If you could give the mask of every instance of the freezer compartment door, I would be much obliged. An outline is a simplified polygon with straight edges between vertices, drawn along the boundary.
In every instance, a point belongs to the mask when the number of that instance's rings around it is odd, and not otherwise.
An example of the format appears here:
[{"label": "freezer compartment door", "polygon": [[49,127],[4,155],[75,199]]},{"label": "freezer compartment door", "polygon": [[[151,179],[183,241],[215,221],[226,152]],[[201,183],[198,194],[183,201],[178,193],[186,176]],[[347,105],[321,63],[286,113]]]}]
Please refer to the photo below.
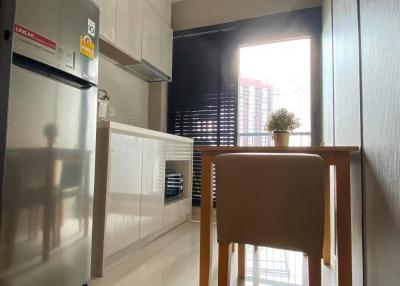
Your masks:
[{"label": "freezer compartment door", "polygon": [[99,7],[91,0],[16,0],[16,13],[14,34],[13,41],[13,50],[14,52],[51,66],[93,83],[97,85],[98,77],[98,65]]},{"label": "freezer compartment door", "polygon": [[8,122],[4,186],[2,190],[0,252],[0,285],[44,286],[51,285],[84,285],[90,278],[91,236],[92,207],[94,174],[96,114],[96,87],[81,89],[71,86],[13,65],[12,67]]}]

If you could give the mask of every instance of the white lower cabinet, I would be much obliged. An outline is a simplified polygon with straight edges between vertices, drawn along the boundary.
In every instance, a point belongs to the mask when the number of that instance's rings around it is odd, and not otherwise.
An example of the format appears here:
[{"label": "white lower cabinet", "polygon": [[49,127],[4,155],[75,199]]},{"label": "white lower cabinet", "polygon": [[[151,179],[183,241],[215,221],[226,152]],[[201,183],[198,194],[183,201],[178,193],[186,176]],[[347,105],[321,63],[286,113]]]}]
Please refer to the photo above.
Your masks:
[{"label": "white lower cabinet", "polygon": [[164,213],[164,225],[166,226],[172,223],[178,219],[179,219],[179,212],[180,214],[179,207],[179,203],[171,203],[173,204],[168,204],[165,206]]},{"label": "white lower cabinet", "polygon": [[179,202],[180,218],[190,215],[191,215],[192,203],[192,199],[191,197],[183,199]]},{"label": "white lower cabinet", "polygon": [[[168,231],[178,224],[183,222],[191,213],[192,152],[193,140],[163,133],[112,122],[100,122],[97,131],[95,192],[94,198],[92,272],[93,276],[102,276],[105,270],[116,262],[121,260],[132,251],[139,248],[164,232]],[[165,204],[165,173],[167,167],[183,174],[184,180],[184,194],[179,200]]]},{"label": "white lower cabinet", "polygon": [[141,205],[140,232],[140,238],[143,238],[161,229],[163,225],[164,197],[165,175],[165,155],[166,145],[163,141],[152,139],[144,139],[143,152],[143,169],[142,182]]},{"label": "white lower cabinet", "polygon": [[184,218],[191,213],[192,199],[190,198],[185,198],[176,202],[172,203],[165,206],[164,213],[164,226],[167,226],[179,220]]},{"label": "white lower cabinet", "polygon": [[108,256],[122,249],[139,240],[139,236],[140,220],[141,216],[140,207],[142,187],[142,166],[143,140],[144,139],[127,135],[115,133],[111,133],[110,137],[108,190],[106,196],[106,219],[105,242],[105,256]]}]

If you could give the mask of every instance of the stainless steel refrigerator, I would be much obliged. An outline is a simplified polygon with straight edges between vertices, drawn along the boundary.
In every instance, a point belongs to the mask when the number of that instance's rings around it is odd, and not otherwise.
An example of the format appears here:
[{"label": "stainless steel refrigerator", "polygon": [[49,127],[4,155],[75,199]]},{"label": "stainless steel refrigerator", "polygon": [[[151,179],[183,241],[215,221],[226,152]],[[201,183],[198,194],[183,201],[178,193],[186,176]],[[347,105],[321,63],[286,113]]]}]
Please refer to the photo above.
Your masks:
[{"label": "stainless steel refrigerator", "polygon": [[1,184],[0,257],[0,286],[11,285],[43,286],[52,285],[80,286],[88,282],[90,277],[92,205],[94,185],[94,173],[98,63],[98,50],[99,8],[90,0],[17,0],[14,28],[12,34],[12,61],[7,113],[7,128],[5,141],[4,172]]}]

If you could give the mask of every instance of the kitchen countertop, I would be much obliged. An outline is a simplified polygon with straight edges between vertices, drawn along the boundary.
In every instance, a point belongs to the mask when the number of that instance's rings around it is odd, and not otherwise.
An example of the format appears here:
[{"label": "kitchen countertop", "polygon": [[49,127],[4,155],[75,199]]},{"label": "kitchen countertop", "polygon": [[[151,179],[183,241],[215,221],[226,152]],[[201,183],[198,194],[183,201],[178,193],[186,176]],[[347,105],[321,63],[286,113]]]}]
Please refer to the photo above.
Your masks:
[{"label": "kitchen countertop", "polygon": [[170,134],[166,133],[138,127],[124,124],[111,121],[105,121],[101,120],[97,122],[97,128],[104,128],[125,133],[135,134],[139,134],[145,137],[159,139],[164,139],[170,141],[185,143],[193,144],[193,139],[185,137]]}]

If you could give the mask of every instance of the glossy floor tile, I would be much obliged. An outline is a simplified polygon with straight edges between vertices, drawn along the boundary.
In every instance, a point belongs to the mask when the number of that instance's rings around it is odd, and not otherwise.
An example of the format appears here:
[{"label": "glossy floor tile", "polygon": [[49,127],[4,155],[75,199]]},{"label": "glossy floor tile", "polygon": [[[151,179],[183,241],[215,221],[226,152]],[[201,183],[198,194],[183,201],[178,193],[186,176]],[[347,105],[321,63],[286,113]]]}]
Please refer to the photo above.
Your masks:
[{"label": "glossy floor tile", "polygon": [[[199,223],[187,223],[171,231],[140,250],[130,255],[127,259],[108,270],[103,278],[97,279],[91,282],[90,286],[198,286],[199,266],[199,232],[200,227]],[[232,286],[308,286],[307,270],[304,256],[300,253],[261,247],[246,246],[246,280],[237,280],[237,252],[234,253],[232,263]],[[217,286],[217,254],[216,231],[214,231],[213,256],[213,267],[212,286]]]}]

